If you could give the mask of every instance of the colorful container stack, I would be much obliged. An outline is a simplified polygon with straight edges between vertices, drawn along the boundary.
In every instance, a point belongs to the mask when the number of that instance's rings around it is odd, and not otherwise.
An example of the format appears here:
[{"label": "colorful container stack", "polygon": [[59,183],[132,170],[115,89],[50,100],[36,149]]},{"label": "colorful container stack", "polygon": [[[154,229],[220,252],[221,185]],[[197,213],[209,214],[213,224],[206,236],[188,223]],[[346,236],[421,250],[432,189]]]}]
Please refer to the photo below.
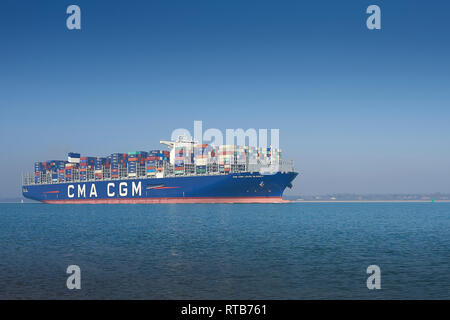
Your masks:
[{"label": "colorful container stack", "polygon": [[65,168],[61,168],[63,169],[58,169],[58,182],[64,182],[65,180]]},{"label": "colorful container stack", "polygon": [[34,172],[35,182],[35,183],[39,183],[43,177],[47,178],[47,174],[49,174],[52,182],[56,182],[60,181],[59,176],[60,170],[62,170],[62,178],[64,178],[64,172],[66,161],[58,160],[49,160],[51,161],[41,162],[35,162]]},{"label": "colorful container stack", "polygon": [[127,166],[128,170],[128,176],[131,177],[136,177],[138,174],[138,167],[144,167],[145,163],[145,159],[147,158],[148,154],[147,152],[141,151],[137,151],[133,152],[129,152],[128,155],[128,162]]},{"label": "colorful container stack", "polygon": [[176,147],[175,150],[175,158],[174,167],[175,175],[184,175],[185,171],[185,164],[186,148],[182,147]]},{"label": "colorful container stack", "polygon": [[68,155],[68,162],[71,163],[80,163],[80,154],[78,153],[69,152]]},{"label": "colorful container stack", "polygon": [[103,157],[96,157],[94,160],[94,176],[96,180],[102,179],[103,177],[103,168],[107,161],[107,158]]},{"label": "colorful container stack", "polygon": [[106,157],[106,160],[103,166],[103,170],[102,175],[103,173],[103,178],[108,178],[108,180],[111,176],[111,156],[107,156],[109,157]]},{"label": "colorful container stack", "polygon": [[[60,181],[60,178],[64,178],[64,172],[66,161],[58,160],[53,160],[49,163],[47,163],[47,166],[48,168],[51,172],[51,176],[52,182],[56,182]],[[62,177],[60,176],[61,172],[61,169],[63,174]]]},{"label": "colorful container stack", "polygon": [[158,171],[162,171],[164,166],[164,163],[166,163],[170,162],[170,152],[166,150],[159,150],[157,162],[157,169]]},{"label": "colorful container stack", "polygon": [[90,171],[94,169],[95,161],[96,158],[92,157],[88,157],[87,156],[83,157],[80,157],[80,167],[79,172],[80,180],[84,180],[83,181],[87,180],[87,173],[88,169]]},{"label": "colorful container stack", "polygon": [[147,176],[151,176],[156,174],[157,162],[157,157],[155,156],[150,156],[146,158],[146,174]]},{"label": "colorful container stack", "polygon": [[41,170],[42,174],[49,172],[51,173],[51,178],[52,182],[64,181],[65,171],[65,165],[68,161],[58,160],[52,160],[46,162],[40,163]]},{"label": "colorful container stack", "polygon": [[72,174],[74,169],[76,169],[78,164],[76,163],[66,163],[65,166],[65,181],[72,181]]},{"label": "colorful container stack", "polygon": [[218,156],[219,172],[223,173],[227,173],[230,172],[231,164],[234,163],[234,155],[237,148],[237,146],[233,145],[222,145],[220,146],[219,147]]},{"label": "colorful container stack", "polygon": [[194,146],[194,160],[196,168],[196,173],[199,174],[205,174],[207,171],[207,165],[211,156],[211,152],[212,148],[207,144],[199,144]]},{"label": "colorful container stack", "polygon": [[42,163],[40,162],[35,162],[34,168],[34,172],[36,173],[40,173],[42,170]]},{"label": "colorful container stack", "polygon": [[147,176],[151,176],[156,175],[156,173],[161,171],[163,170],[164,162],[168,162],[170,159],[170,152],[162,150],[151,150],[148,154],[148,156],[145,163],[146,165],[146,174]]},{"label": "colorful container stack", "polygon": [[[94,179],[98,180],[111,178],[136,177],[146,176],[151,177],[164,170],[165,163],[169,164],[171,160],[171,152],[164,150],[152,150],[148,152],[140,151],[125,153],[114,153],[107,157],[82,157],[77,153],[68,153],[69,161],[55,160],[34,163],[34,183],[75,181],[79,180],[84,181]],[[175,157],[173,167],[175,175],[195,174],[205,174],[211,172],[229,173],[247,170],[247,165],[252,164],[267,165],[279,163],[282,159],[281,150],[272,147],[260,148],[248,146],[224,145],[216,147],[206,144],[188,145],[184,144],[173,149]]]},{"label": "colorful container stack", "polygon": [[194,154],[192,149],[182,146],[184,147],[176,147],[175,150],[175,157],[174,170],[176,175],[184,175],[186,171],[186,165],[192,165],[194,161]]},{"label": "colorful container stack", "polygon": [[113,153],[115,154],[111,154],[111,178],[119,178],[119,173],[120,173],[119,169],[123,169],[126,168],[128,160],[128,154],[118,153]]},{"label": "colorful container stack", "polygon": [[41,173],[44,169],[43,163],[41,162],[35,162],[34,173],[34,179],[35,183],[40,183]]}]

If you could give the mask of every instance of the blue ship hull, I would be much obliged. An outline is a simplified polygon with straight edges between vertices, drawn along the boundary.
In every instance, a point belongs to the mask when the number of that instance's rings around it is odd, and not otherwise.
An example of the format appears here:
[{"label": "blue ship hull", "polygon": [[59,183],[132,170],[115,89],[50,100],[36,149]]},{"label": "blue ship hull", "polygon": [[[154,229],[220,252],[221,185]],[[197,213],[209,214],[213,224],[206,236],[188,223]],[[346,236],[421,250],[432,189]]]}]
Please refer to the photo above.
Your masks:
[{"label": "blue ship hull", "polygon": [[251,203],[284,202],[282,195],[286,187],[292,187],[291,183],[299,173],[294,172],[278,173],[271,175],[262,175],[258,173],[245,172],[222,175],[186,176],[159,178],[145,178],[92,181],[29,185],[23,187],[23,193],[24,197],[46,203],[67,203],[71,204],[80,203],[206,203]]}]

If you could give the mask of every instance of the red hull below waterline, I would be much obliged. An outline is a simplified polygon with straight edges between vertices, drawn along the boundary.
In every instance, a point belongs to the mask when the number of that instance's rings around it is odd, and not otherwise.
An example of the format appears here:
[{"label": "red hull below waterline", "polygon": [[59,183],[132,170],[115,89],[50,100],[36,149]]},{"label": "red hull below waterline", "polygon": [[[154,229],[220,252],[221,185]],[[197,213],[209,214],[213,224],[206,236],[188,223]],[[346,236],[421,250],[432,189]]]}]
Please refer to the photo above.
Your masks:
[{"label": "red hull below waterline", "polygon": [[68,199],[60,200],[45,200],[41,202],[52,204],[155,204],[159,203],[162,204],[185,203],[195,204],[198,203],[289,203],[289,200],[285,200],[280,197],[205,197],[189,198],[140,198],[132,199],[134,198],[122,199],[88,199],[66,200]]}]

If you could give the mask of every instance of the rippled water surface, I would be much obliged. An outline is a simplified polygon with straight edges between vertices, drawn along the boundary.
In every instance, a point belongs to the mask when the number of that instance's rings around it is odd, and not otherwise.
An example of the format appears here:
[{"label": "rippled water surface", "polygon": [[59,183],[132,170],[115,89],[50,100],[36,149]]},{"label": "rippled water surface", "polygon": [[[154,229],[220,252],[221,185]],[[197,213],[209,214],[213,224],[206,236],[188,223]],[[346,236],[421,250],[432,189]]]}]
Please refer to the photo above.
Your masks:
[{"label": "rippled water surface", "polygon": [[[450,299],[450,203],[297,203],[252,205],[247,204],[149,205],[80,205],[0,204],[0,298],[53,299],[250,299],[378,299],[383,298]],[[381,268],[381,290],[368,290],[366,286],[366,268],[374,263]],[[73,264],[81,268],[81,290],[67,290],[66,285],[66,267]]]}]

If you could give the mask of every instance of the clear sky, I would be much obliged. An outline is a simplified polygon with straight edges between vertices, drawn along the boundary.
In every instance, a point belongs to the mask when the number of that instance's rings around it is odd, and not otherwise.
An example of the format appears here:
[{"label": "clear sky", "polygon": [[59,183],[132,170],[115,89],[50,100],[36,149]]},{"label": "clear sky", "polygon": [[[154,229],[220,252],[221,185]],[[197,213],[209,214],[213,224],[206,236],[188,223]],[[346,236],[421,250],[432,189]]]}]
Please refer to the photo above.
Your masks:
[{"label": "clear sky", "polygon": [[[205,128],[280,128],[280,143],[286,158],[293,159],[300,174],[291,193],[308,194],[344,192],[372,193],[450,192],[450,1],[335,1],[195,0],[125,1],[73,0],[35,1],[3,0],[0,9],[0,198],[19,196],[21,171],[32,171],[35,160],[64,159],[69,151],[80,152],[85,155],[97,155],[159,148],[159,140],[169,138],[173,129],[182,127],[191,129],[195,120],[202,120]],[[75,3],[81,7],[81,30],[67,30],[66,25],[66,7]],[[373,3],[381,7],[381,30],[367,30],[365,9]]]}]

